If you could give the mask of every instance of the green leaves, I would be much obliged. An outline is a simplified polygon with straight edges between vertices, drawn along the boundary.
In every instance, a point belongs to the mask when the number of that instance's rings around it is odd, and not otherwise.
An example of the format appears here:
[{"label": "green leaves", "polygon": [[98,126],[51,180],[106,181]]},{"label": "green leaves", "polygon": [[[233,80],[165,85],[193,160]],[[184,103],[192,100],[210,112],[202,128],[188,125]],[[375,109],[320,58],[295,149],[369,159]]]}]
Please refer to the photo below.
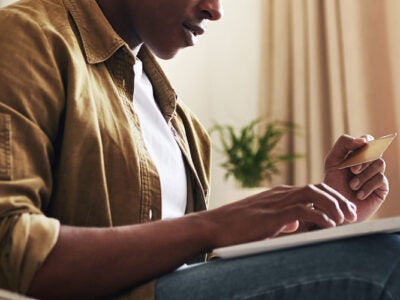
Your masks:
[{"label": "green leaves", "polygon": [[237,129],[230,125],[216,125],[210,129],[210,135],[217,131],[222,148],[220,151],[225,155],[225,160],[221,165],[225,170],[225,180],[232,176],[243,187],[255,187],[259,186],[263,180],[271,181],[274,174],[280,173],[277,164],[281,162],[290,162],[299,157],[299,155],[293,154],[280,155],[276,153],[276,147],[284,135],[296,127],[289,122],[276,121],[270,122],[266,122],[261,119],[255,119],[246,126]]}]

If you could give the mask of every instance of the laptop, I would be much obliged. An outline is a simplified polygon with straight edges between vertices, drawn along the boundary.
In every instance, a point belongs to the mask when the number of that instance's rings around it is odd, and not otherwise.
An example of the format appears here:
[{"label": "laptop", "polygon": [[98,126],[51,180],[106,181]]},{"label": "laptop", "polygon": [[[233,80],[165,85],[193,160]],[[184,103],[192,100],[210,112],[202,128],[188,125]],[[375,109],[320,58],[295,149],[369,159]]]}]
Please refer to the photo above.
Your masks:
[{"label": "laptop", "polygon": [[273,251],[290,248],[320,243],[336,240],[375,234],[390,233],[400,232],[400,216],[396,217],[366,221],[358,223],[348,224],[335,227],[308,232],[293,234],[246,243],[214,249],[213,253],[213,257],[226,258],[230,258],[257,254],[265,252]]}]

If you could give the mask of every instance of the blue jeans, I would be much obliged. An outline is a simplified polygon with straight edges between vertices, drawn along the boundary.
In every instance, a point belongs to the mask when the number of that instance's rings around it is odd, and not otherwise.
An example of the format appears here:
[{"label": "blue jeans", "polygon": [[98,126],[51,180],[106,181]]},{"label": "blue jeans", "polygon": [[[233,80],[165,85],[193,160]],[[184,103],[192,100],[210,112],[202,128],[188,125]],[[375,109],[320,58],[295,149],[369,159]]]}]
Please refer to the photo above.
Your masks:
[{"label": "blue jeans", "polygon": [[261,299],[330,300],[335,300],[400,299],[400,235],[396,234],[370,236],[272,252],[254,256],[226,260],[220,259],[178,270],[158,279],[156,286],[156,299],[191,299]]}]

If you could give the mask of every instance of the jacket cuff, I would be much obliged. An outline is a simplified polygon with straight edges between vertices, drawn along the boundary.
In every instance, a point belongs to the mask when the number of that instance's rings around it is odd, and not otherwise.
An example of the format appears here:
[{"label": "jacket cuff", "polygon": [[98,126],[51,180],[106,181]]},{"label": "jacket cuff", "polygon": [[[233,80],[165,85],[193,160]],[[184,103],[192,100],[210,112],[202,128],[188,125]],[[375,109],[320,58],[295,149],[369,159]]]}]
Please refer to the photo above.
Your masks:
[{"label": "jacket cuff", "polygon": [[6,238],[2,247],[4,250],[0,257],[0,282],[5,282],[6,286],[0,283],[0,288],[5,288],[20,293],[25,294],[27,291],[33,278],[57,242],[60,229],[60,224],[58,220],[38,214],[25,213],[7,219],[0,223],[0,234],[6,227]]}]

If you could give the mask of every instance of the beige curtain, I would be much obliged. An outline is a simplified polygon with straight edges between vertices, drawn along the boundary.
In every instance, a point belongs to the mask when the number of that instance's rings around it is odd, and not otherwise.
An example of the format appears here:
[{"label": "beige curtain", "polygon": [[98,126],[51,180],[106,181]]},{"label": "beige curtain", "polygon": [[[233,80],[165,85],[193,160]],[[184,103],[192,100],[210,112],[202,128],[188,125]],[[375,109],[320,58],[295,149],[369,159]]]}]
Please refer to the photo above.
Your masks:
[{"label": "beige curtain", "polygon": [[[265,76],[262,80],[261,111],[272,118],[291,120],[300,126],[300,132],[287,139],[288,148],[306,156],[287,169],[285,181],[292,184],[304,184],[310,182],[319,182],[323,176],[322,163],[325,155],[337,137],[344,133],[358,136],[369,133],[377,137],[395,132],[400,132],[400,18],[400,1],[396,0],[265,0],[263,9],[265,13],[264,35],[265,63],[262,67]],[[379,217],[396,215],[400,215],[400,149],[399,137],[384,155],[387,162],[387,172],[391,187],[390,196],[379,213]]]}]

